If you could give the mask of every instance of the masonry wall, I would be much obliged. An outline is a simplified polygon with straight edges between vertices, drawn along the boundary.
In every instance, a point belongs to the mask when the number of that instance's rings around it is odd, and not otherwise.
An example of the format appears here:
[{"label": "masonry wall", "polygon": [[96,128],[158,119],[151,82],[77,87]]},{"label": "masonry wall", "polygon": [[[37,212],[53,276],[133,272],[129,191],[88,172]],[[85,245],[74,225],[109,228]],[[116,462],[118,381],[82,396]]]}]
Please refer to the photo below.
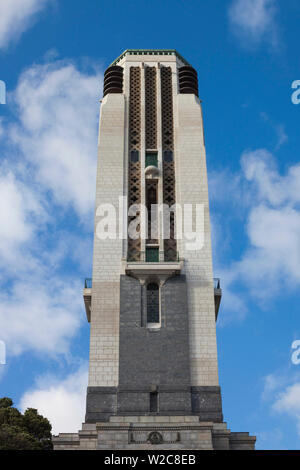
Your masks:
[{"label": "masonry wall", "polygon": [[[195,209],[195,204],[202,204],[204,208],[204,216],[203,235],[204,243],[201,249],[193,250],[188,249],[188,240],[179,240],[178,244],[181,255],[184,259],[184,272],[186,276],[189,319],[191,382],[192,386],[218,386],[218,373],[215,314],[211,244],[206,159],[203,132],[202,114],[200,101],[195,95],[187,94],[178,94],[176,98],[175,111],[175,126],[176,150],[175,154],[176,162],[176,186],[177,202],[183,206],[187,204],[193,204]],[[196,225],[194,210],[194,228]]]},{"label": "masonry wall", "polygon": [[[86,420],[79,434],[61,434],[53,439],[55,449],[252,449],[256,440],[247,433],[231,433],[223,422],[221,396],[218,377],[214,295],[206,161],[201,105],[198,98],[191,94],[178,94],[178,68],[184,65],[179,56],[138,54],[123,56],[118,64],[124,68],[123,93],[107,94],[102,103],[100,116],[96,197],[91,316],[89,385],[87,391]],[[146,95],[144,85],[148,66],[156,69],[157,110],[156,121],[152,127],[157,130],[158,171],[160,175],[158,186],[158,203],[163,202],[163,141],[162,110],[167,104],[162,102],[167,93],[161,93],[163,67],[171,67],[172,99],[168,98],[167,113],[174,124],[174,142],[171,149],[174,153],[176,192],[172,196],[180,206],[200,204],[204,209],[203,246],[189,250],[189,239],[177,240],[177,249],[183,265],[180,275],[170,278],[163,285],[164,276],[150,274],[161,282],[161,325],[154,330],[146,326],[146,281],[144,270],[139,280],[126,275],[127,241],[117,238],[100,239],[97,235],[97,227],[101,217],[98,208],[102,203],[118,208],[120,196],[127,196],[130,191],[128,182],[130,69],[132,67],[140,67],[141,77],[139,146],[142,176],[145,172],[146,135],[145,131]],[[154,412],[150,405],[150,393],[158,395],[158,407]],[[145,202],[145,177],[141,181],[141,203]],[[159,250],[163,250],[164,244],[160,233]],[[141,242],[141,250],[145,252],[145,242]],[[127,215],[120,223],[127,224]],[[116,231],[120,232],[118,216]],[[138,277],[137,270],[130,273]],[[196,228],[195,216],[192,229]]]},{"label": "masonry wall", "polygon": [[[207,183],[206,164],[201,107],[199,99],[193,95],[181,95],[177,93],[177,85],[176,62],[170,57],[169,63],[173,70],[173,79],[175,143],[176,200],[180,204],[204,204],[204,245],[201,250],[193,251],[187,250],[185,240],[178,242],[179,255],[184,259],[184,271],[187,281],[187,288],[191,374],[191,385],[196,386],[218,386],[218,376],[213,283],[208,196]],[[119,276],[121,272],[121,261],[125,254],[123,240],[100,240],[95,235],[94,250],[90,356],[90,371],[89,386],[118,386],[119,331]],[[128,131],[125,105],[126,95],[110,94],[103,99],[100,120],[100,134],[97,181],[96,207],[102,202],[112,203],[118,208],[118,198],[127,192],[127,135]],[[129,63],[126,58],[124,65],[125,70],[124,79],[126,94],[128,91],[128,65],[137,65],[138,61]],[[95,214],[95,233],[99,218]],[[160,130],[160,122],[158,118],[158,130]]]},{"label": "masonry wall", "polygon": [[118,412],[149,412],[149,394],[155,390],[158,394],[159,409],[158,413],[180,412],[185,413],[191,410],[189,356],[188,324],[185,276],[177,276],[169,279],[161,288],[161,328],[156,330],[146,327],[146,287],[141,285],[138,280],[125,276],[121,276],[120,317],[119,381]]},{"label": "masonry wall", "polygon": [[[125,104],[125,97],[121,94],[109,94],[102,100],[99,129],[100,137],[98,148],[98,162],[95,213],[95,224],[93,262],[93,275],[90,336],[90,355],[89,386],[115,387],[118,383],[119,333],[119,278],[122,259],[122,242],[119,238],[101,240],[97,235],[97,225],[102,218],[98,209],[101,204],[112,204],[115,208],[119,208],[119,198],[123,193],[124,163]],[[119,228],[117,224],[117,234]]]}]

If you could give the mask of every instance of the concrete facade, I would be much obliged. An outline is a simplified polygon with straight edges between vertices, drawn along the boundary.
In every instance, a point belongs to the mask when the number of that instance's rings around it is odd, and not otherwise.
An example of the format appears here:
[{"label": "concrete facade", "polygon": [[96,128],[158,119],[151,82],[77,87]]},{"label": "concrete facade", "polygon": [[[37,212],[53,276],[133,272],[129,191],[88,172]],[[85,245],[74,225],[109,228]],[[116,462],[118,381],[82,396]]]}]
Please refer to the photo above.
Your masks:
[{"label": "concrete facade", "polygon": [[84,424],[82,430],[77,434],[61,434],[53,439],[55,450],[146,450],[151,451],[158,450],[168,450],[172,451],[189,450],[254,450],[255,437],[250,437],[248,433],[232,433],[225,423],[217,423],[201,421],[195,416],[176,416],[164,417],[132,416],[120,417],[111,417],[108,423]]},{"label": "concrete facade", "polygon": [[[126,181],[128,162],[126,143],[128,130],[128,101],[129,88],[128,79],[130,67],[138,66],[143,69],[148,65],[159,64],[172,68],[173,86],[173,100],[176,182],[176,202],[182,206],[186,204],[204,204],[204,244],[201,250],[188,250],[186,240],[178,240],[179,255],[184,261],[183,273],[187,276],[189,326],[190,332],[190,351],[191,385],[196,386],[218,386],[218,370],[215,325],[215,313],[208,195],[206,163],[201,105],[200,101],[195,95],[189,94],[183,95],[178,93],[177,68],[183,63],[175,56],[142,56],[124,56],[119,65],[124,66],[124,82],[125,94],[108,94],[102,102],[99,131],[98,162],[93,269],[92,306],[90,357],[90,373],[89,386],[118,386],[119,310],[119,292],[120,276],[123,272],[122,259],[126,258],[125,242],[121,240],[99,240],[97,236],[97,225],[100,219],[97,215],[97,209],[100,204],[110,203],[119,208],[119,196],[127,196],[127,185]],[[144,123],[142,118],[142,142],[146,139]],[[158,111],[158,136],[160,136],[161,122]],[[159,151],[158,165],[161,173],[161,151]],[[142,157],[142,174],[146,164]],[[141,154],[145,153],[145,147],[142,143]],[[160,97],[158,92],[158,103],[160,106]],[[141,184],[144,188],[144,178]],[[144,111],[142,103],[142,117]],[[143,195],[142,202],[146,199]]]},{"label": "concrete facade", "polygon": [[177,116],[175,133],[176,139],[176,174],[178,203],[182,206],[186,204],[200,204],[204,205],[203,247],[198,250],[189,250],[185,240],[180,241],[180,253],[185,261],[183,271],[186,275],[188,290],[188,303],[190,334],[190,350],[191,382],[192,386],[215,386],[219,385],[218,376],[218,369],[216,335],[213,276],[209,208],[206,161],[201,104],[199,99],[195,95],[189,94],[176,94],[177,108],[174,115]]},{"label": "concrete facade", "polygon": [[[255,439],[246,433],[232,433],[223,422],[221,394],[219,385],[216,334],[216,311],[213,276],[206,161],[201,103],[194,90],[187,91],[185,82],[180,84],[179,70],[187,69],[187,76],[191,75],[192,87],[196,87],[195,72],[176,51],[127,51],[113,63],[105,80],[107,93],[103,99],[100,112],[92,286],[84,296],[90,327],[90,364],[85,423],[79,434],[61,434],[53,440],[56,449],[254,449]],[[128,258],[129,247],[126,237],[121,237],[128,224],[127,213],[120,210],[119,202],[122,197],[129,201],[135,195],[130,193],[134,189],[141,205],[147,202],[147,179],[157,181],[156,200],[159,205],[169,199],[176,202],[175,231],[179,229],[179,220],[185,220],[180,213],[192,213],[191,231],[196,228],[201,241],[197,248],[191,248],[191,240],[184,236],[173,243],[177,250],[176,259],[168,258],[162,230],[166,220],[163,213],[158,214],[158,235],[156,245],[142,238],[137,259]],[[106,204],[116,208],[116,237],[103,238],[100,233]],[[156,101],[151,103],[151,114],[149,119],[146,99],[145,76],[147,67],[154,68]],[[148,317],[149,295],[155,296],[158,291],[158,319],[151,323]],[[135,188],[130,177],[132,147],[137,151],[139,160]],[[130,97],[134,87],[139,119],[138,123],[133,122]],[[157,164],[147,168],[146,153],[150,151],[157,154]],[[155,132],[156,149],[146,149],[147,134]],[[155,261],[147,260],[145,252],[154,247],[160,257]],[[172,153],[172,164],[166,163],[165,156],[166,149]],[[196,205],[204,218],[197,226]],[[148,293],[148,286],[154,283],[158,289]],[[134,80],[130,72],[135,67]]]},{"label": "concrete facade", "polygon": [[123,195],[125,138],[125,97],[121,94],[109,94],[102,101],[99,126],[98,161],[96,188],[95,219],[95,227],[93,257],[93,276],[91,310],[89,377],[89,386],[117,386],[118,382],[119,328],[119,280],[122,255],[122,239],[101,239],[97,236],[98,224],[104,214],[98,209],[104,204],[111,204],[118,209],[119,197]]}]

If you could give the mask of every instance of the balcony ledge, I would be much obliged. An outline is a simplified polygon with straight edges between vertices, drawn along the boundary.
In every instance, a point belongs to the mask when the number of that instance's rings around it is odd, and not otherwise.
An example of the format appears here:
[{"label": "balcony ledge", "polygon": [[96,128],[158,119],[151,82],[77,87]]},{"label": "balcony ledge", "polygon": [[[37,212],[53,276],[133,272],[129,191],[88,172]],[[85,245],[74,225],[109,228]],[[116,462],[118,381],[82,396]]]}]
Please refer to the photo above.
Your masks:
[{"label": "balcony ledge", "polygon": [[91,316],[91,305],[92,289],[90,288],[84,288],[83,291],[83,296],[85,307],[87,320],[90,324]]},{"label": "balcony ledge", "polygon": [[[143,285],[147,279],[155,276],[159,278],[162,284],[170,277],[180,273],[183,267],[183,260],[173,262],[125,262],[125,273],[138,279]],[[83,295],[87,319],[89,323],[91,319],[91,300],[92,296],[91,279],[89,279],[90,283],[90,286],[83,289]],[[215,283],[214,289],[215,311],[215,320],[217,321],[222,295],[222,290],[220,287],[220,283],[219,279],[214,279]],[[85,283],[86,287],[87,283]]]},{"label": "balcony ledge", "polygon": [[140,280],[141,283],[143,283],[149,278],[153,276],[157,276],[161,281],[161,282],[165,282],[168,278],[180,273],[183,267],[183,260],[172,262],[126,262],[125,267],[125,273]]}]

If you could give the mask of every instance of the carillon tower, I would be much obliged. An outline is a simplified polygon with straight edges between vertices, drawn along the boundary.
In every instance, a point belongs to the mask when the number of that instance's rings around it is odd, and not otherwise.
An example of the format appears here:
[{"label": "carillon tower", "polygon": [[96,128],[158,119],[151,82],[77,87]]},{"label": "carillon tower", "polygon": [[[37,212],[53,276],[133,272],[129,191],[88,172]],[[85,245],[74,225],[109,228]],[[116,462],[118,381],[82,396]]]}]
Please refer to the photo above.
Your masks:
[{"label": "carillon tower", "polygon": [[90,324],[90,358],[85,421],[79,434],[62,434],[54,438],[55,449],[254,449],[255,438],[246,433],[232,433],[223,421],[217,362],[216,323],[221,297],[220,281],[213,277],[206,162],[201,105],[198,96],[198,74],[176,50],[127,50],[105,71],[103,96],[100,114],[92,280],[86,280],[84,295],[87,317]]}]

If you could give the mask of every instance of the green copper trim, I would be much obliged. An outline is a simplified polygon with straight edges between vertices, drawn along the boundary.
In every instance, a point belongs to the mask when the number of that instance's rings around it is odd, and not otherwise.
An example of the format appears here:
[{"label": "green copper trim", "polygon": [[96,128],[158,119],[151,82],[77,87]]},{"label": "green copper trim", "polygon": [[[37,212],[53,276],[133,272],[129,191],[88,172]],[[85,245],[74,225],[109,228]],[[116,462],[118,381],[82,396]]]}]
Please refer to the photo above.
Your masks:
[{"label": "green copper trim", "polygon": [[180,59],[184,64],[190,66],[190,64],[174,49],[127,49],[109,65],[112,66],[117,65],[119,61],[123,59],[126,55],[174,55]]}]

